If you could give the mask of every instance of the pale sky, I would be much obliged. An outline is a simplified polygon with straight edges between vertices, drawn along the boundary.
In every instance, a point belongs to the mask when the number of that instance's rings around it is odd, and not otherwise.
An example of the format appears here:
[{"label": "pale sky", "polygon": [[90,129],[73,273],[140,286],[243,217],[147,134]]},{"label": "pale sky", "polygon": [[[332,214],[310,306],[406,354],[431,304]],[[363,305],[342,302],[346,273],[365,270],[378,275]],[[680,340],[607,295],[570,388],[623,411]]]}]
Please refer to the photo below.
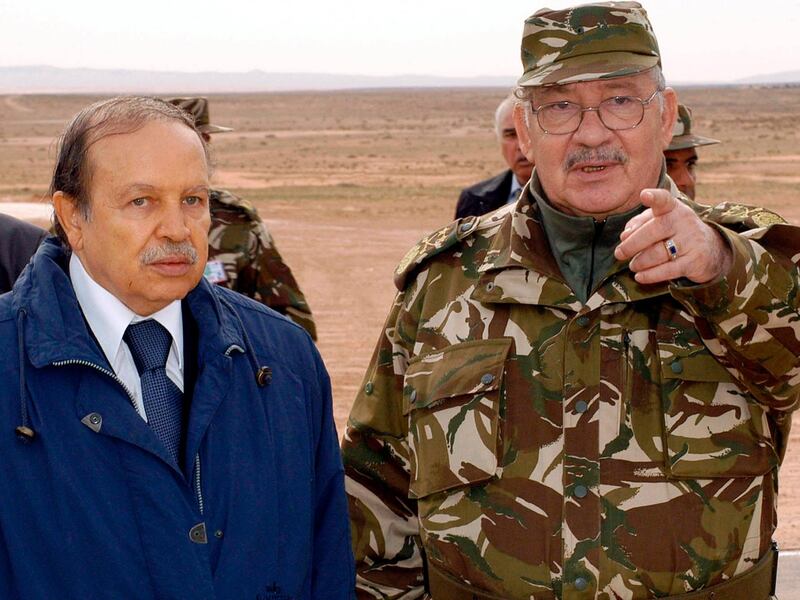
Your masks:
[{"label": "pale sky", "polygon": [[[565,0],[408,0],[400,3],[377,0],[294,0],[187,2],[171,0],[27,0],[0,0],[0,66],[40,65],[173,71],[240,71],[311,72],[371,75],[411,74],[456,76],[519,75],[519,40],[525,18],[541,7],[562,8],[579,2]],[[659,41],[667,80],[681,82],[728,81],[759,74],[800,70],[800,0],[644,0]]]}]

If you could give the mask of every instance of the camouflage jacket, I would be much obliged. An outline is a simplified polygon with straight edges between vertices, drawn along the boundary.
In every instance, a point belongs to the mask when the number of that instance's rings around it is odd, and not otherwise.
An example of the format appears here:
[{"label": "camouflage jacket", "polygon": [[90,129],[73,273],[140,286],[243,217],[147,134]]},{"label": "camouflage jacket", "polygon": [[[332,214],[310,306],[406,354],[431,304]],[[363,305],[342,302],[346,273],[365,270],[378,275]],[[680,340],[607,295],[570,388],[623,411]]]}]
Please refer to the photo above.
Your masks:
[{"label": "camouflage jacket", "polygon": [[248,296],[287,316],[306,329],[312,338],[316,340],[316,328],[309,306],[290,269],[283,260],[276,247],[272,237],[254,207],[244,200],[224,190],[212,190],[210,197],[211,223],[209,234],[209,255],[205,273],[207,279]]},{"label": "camouflage jacket", "polygon": [[518,203],[481,217],[460,220],[424,239],[400,264],[395,277],[399,290],[351,413],[343,444],[360,598],[424,598],[422,549],[429,567],[503,599],[652,598],[706,587],[743,572],[768,550],[776,522],[777,474],[800,384],[800,320],[798,313],[800,231],[766,210],[724,205],[711,209],[685,201],[722,232],[733,250],[734,262],[727,278],[700,286],[638,285],[624,262],[616,262],[583,306],[562,279],[527,187]]}]

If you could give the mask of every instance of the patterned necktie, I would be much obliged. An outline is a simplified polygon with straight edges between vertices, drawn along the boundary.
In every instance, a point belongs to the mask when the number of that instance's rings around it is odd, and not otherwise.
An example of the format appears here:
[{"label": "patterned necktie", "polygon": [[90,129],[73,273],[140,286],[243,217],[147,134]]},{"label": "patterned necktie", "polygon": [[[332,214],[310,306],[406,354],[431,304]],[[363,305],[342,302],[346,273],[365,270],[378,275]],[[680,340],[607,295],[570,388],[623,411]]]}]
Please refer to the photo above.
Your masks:
[{"label": "patterned necktie", "polygon": [[183,395],[176,385],[168,378],[165,368],[171,345],[171,335],[161,324],[154,320],[146,320],[128,326],[123,337],[130,350],[140,377],[143,402],[148,424],[162,441],[177,463],[181,437]]}]

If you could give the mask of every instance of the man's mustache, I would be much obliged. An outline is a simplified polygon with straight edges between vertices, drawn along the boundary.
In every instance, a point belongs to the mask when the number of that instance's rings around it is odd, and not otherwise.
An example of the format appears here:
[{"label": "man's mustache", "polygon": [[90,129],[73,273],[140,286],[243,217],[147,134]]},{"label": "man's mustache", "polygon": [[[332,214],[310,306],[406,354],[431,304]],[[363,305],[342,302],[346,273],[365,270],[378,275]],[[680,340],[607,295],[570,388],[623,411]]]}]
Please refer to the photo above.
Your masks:
[{"label": "man's mustache", "polygon": [[195,264],[198,259],[197,252],[189,241],[179,242],[180,243],[167,242],[159,246],[147,248],[142,253],[140,257],[140,262],[145,265],[163,261],[163,260],[178,257],[185,258],[189,264]]},{"label": "man's mustache", "polygon": [[602,147],[600,148],[583,148],[570,153],[564,160],[563,167],[565,171],[572,169],[575,165],[586,162],[614,162],[622,164],[626,164],[629,160],[627,154],[619,148]]}]

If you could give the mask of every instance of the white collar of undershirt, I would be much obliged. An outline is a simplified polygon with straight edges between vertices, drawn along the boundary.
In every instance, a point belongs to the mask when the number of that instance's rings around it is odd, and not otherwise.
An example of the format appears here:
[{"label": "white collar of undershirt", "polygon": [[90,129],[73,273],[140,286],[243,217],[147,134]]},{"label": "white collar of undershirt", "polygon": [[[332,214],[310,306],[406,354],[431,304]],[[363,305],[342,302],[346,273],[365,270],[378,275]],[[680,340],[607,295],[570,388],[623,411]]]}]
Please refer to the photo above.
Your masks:
[{"label": "white collar of undershirt", "polygon": [[136,314],[112,294],[91,278],[78,257],[73,252],[69,264],[69,272],[74,291],[87,322],[106,357],[111,365],[116,364],[116,358],[122,343],[123,336],[129,324],[153,318],[168,330],[172,337],[172,345],[169,353],[177,359],[178,367],[182,372],[183,366],[183,327],[181,301],[176,300],[157,312],[145,317]]}]

